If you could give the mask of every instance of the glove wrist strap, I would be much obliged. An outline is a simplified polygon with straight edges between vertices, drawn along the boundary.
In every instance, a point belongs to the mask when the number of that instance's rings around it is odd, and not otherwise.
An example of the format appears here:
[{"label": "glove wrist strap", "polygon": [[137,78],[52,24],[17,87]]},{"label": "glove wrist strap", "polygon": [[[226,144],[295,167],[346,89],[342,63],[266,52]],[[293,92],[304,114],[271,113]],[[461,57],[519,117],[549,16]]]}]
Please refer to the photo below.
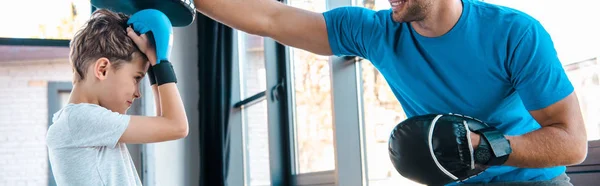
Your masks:
[{"label": "glove wrist strap", "polygon": [[155,76],[156,82],[158,86],[168,83],[177,83],[177,79],[172,65],[169,61],[165,60],[161,60],[160,63],[157,64],[151,67],[153,72]]},{"label": "glove wrist strap", "polygon": [[156,79],[152,66],[149,68],[148,69],[147,75],[151,86],[157,84]]},{"label": "glove wrist strap", "polygon": [[493,127],[488,127],[477,131],[477,133],[481,134],[482,138],[481,140],[485,140],[489,145],[493,154],[490,160],[486,165],[502,165],[507,161],[509,156],[512,151],[509,140],[505,138],[503,134]]}]

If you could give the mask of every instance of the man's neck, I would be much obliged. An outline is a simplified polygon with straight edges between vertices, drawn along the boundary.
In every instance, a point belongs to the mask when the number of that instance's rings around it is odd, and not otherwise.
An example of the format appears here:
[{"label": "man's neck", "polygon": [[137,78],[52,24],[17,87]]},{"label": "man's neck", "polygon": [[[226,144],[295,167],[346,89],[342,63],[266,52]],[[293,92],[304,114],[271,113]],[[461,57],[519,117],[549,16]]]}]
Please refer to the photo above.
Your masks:
[{"label": "man's neck", "polygon": [[424,20],[412,22],[411,24],[418,33],[426,37],[437,37],[443,35],[451,30],[456,24],[460,18],[463,10],[462,0],[440,0],[432,6],[428,16]]}]

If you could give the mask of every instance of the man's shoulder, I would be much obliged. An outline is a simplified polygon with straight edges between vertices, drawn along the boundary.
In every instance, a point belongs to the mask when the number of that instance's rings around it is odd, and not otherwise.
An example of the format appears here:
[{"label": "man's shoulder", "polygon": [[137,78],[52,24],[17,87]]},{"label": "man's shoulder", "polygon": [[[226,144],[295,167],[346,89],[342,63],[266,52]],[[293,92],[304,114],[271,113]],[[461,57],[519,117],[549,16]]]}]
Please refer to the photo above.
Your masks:
[{"label": "man's shoulder", "polygon": [[324,12],[323,15],[327,18],[334,18],[332,17],[341,18],[339,17],[352,18],[349,20],[356,21],[376,20],[383,21],[392,21],[392,16],[391,18],[392,13],[391,9],[373,10],[365,7],[355,6],[341,6]]},{"label": "man's shoulder", "polygon": [[475,31],[493,40],[494,43],[511,48],[515,47],[529,34],[531,34],[533,29],[544,29],[543,25],[533,16],[518,9],[500,5],[478,1],[472,3],[472,9],[470,19],[471,24],[476,24],[477,26],[469,27]]},{"label": "man's shoulder", "polygon": [[536,18],[529,14],[518,9],[506,6],[484,2],[478,1],[473,2],[473,10],[472,12],[479,21],[484,24],[492,25],[493,29],[503,28],[508,31],[512,33],[523,33],[533,26],[541,24]]}]

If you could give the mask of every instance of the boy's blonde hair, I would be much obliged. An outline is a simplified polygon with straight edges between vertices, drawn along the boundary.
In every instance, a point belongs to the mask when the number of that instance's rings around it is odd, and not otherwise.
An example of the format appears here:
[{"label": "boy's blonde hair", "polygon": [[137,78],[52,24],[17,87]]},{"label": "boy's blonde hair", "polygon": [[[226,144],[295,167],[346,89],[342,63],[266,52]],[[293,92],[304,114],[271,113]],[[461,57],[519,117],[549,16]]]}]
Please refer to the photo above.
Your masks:
[{"label": "boy's blonde hair", "polygon": [[126,33],[127,23],[129,16],[121,13],[117,13],[104,9],[100,9],[91,14],[90,18],[78,32],[74,36],[70,43],[70,61],[72,65],[74,74],[74,81],[75,83],[85,79],[85,75],[89,66],[94,63],[97,59],[104,57],[111,61],[111,65],[117,70],[123,63],[131,62],[135,56],[139,56],[147,61],[146,56],[142,54],[133,41]]}]

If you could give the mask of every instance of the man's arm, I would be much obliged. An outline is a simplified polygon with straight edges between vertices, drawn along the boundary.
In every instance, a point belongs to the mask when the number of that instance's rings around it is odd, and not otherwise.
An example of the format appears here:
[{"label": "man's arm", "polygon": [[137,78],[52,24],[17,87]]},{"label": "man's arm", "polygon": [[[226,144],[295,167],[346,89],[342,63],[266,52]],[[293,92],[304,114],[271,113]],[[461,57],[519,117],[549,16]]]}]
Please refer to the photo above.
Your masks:
[{"label": "man's arm", "polygon": [[511,147],[513,150],[505,164],[510,166],[535,168],[544,167],[570,165],[579,164],[586,158],[587,152],[587,135],[578,100],[575,91],[566,98],[548,107],[530,112],[531,114],[542,127],[541,129],[519,136],[507,136],[511,143]]},{"label": "man's arm", "polygon": [[322,14],[301,9],[285,5],[275,0],[193,0],[198,11],[213,19],[231,27],[251,34],[272,38],[285,45],[306,50],[313,53],[321,55],[331,55],[332,53],[329,44],[327,33],[326,23]]},{"label": "man's arm", "polygon": [[578,164],[584,160],[587,154],[587,135],[576,92],[566,73],[554,47],[552,40],[549,34],[539,22],[528,22],[520,21],[511,26],[512,34],[519,37],[513,37],[518,40],[509,41],[510,50],[506,66],[511,83],[521,99],[525,107],[541,127],[540,129],[523,134],[505,136],[510,140],[512,151],[505,165],[520,167],[537,168]]}]

